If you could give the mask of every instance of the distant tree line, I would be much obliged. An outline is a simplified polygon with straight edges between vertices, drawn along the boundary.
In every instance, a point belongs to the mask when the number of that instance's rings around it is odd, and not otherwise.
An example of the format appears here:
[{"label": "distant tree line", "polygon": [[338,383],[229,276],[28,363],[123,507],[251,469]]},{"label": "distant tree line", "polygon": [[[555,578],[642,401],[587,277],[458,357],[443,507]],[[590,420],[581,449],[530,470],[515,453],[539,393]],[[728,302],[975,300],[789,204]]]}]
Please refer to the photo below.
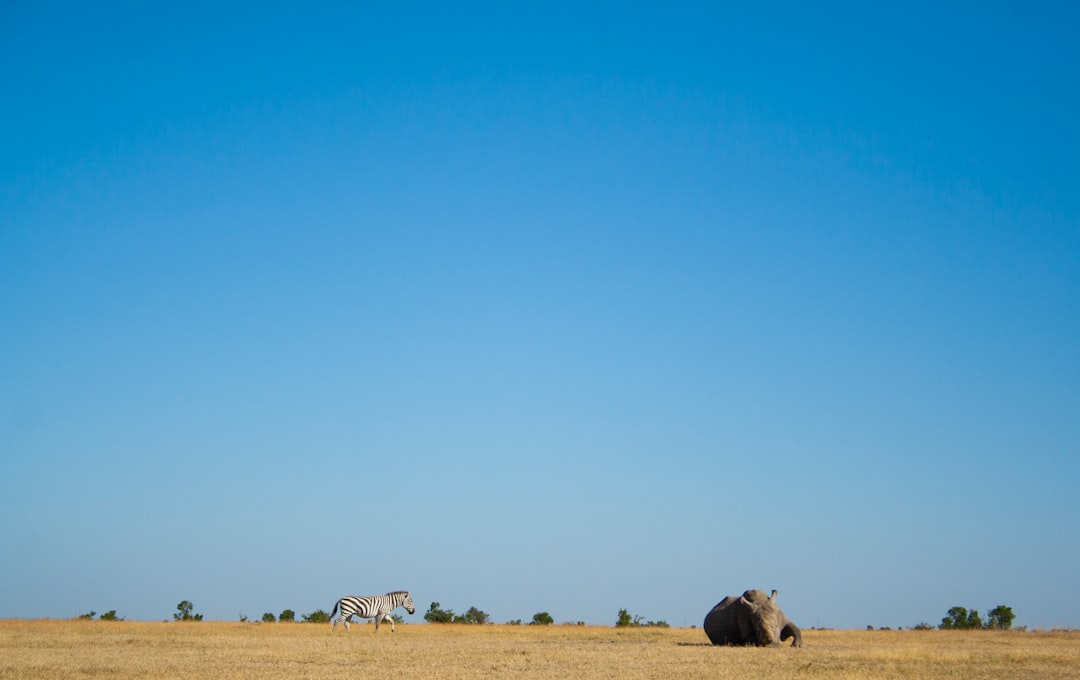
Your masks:
[{"label": "distant tree line", "polygon": [[662,620],[658,621],[644,621],[641,616],[637,615],[631,616],[625,608],[618,611],[615,627],[619,628],[624,627],[654,627],[669,628],[670,626],[667,622]]},{"label": "distant tree line", "polygon": [[[489,615],[475,606],[471,607],[463,614],[457,614],[452,610],[443,610],[439,602],[432,602],[424,618],[428,623],[487,624],[492,622]],[[670,627],[666,621],[646,621],[639,615],[630,616],[626,609],[619,609],[615,627]],[[203,615],[194,611],[194,604],[186,599],[177,604],[177,611],[172,616],[174,621],[203,621]],[[296,613],[291,609],[285,609],[278,615],[268,612],[263,613],[260,620],[265,623],[284,622],[296,622]],[[308,614],[302,615],[302,621],[309,623],[330,623],[330,615],[322,609],[318,609]],[[550,613],[543,611],[534,614],[528,625],[552,625],[554,620]],[[111,610],[100,615],[100,620],[124,620],[117,616],[116,610]],[[76,617],[83,620],[92,620],[97,614],[94,610]],[[511,625],[522,625],[522,619],[517,619],[506,622]],[[398,623],[404,622],[402,615],[395,614],[392,618]],[[238,619],[242,622],[248,622],[248,616],[240,614]],[[579,621],[576,625],[585,625]]]},{"label": "distant tree line", "polygon": [[978,611],[973,609],[969,612],[966,608],[959,606],[951,607],[937,628],[944,630],[959,630],[982,629],[1005,630],[1010,629],[1015,618],[1012,608],[1004,605],[999,605],[989,612],[987,621],[984,623]]},{"label": "distant tree line", "polygon": [[[443,610],[439,602],[432,602],[428,611],[424,615],[424,619],[430,623],[477,624],[486,624],[492,622],[489,615],[476,607],[472,607],[463,615],[456,614],[451,610]],[[535,613],[528,625],[550,625],[554,623],[553,618],[547,611]],[[510,625],[522,625],[522,619],[517,619],[506,622]]]},{"label": "distant tree line", "polygon": [[[265,612],[261,617],[261,621],[266,623],[283,622],[296,622],[296,613],[291,609],[285,609],[276,617],[272,612]],[[330,615],[322,609],[318,609],[308,614],[301,615],[302,621],[308,623],[326,623],[330,621]],[[246,617],[241,616],[241,621],[247,621]]]},{"label": "distant tree line", "polygon": [[[1011,607],[1004,605],[999,605],[988,612],[988,618],[985,623],[977,610],[968,611],[965,607],[959,606],[951,607],[937,628],[941,630],[1010,630],[1016,617]],[[931,630],[935,627],[923,621],[912,628],[916,630]],[[867,627],[872,630],[872,625]]]},{"label": "distant tree line", "polygon": [[[125,620],[121,617],[118,617],[116,610],[109,610],[98,617],[99,620],[106,621],[120,621]],[[98,612],[92,611],[79,615],[77,618],[81,620],[93,620],[97,613]]]},{"label": "distant tree line", "polygon": [[[177,606],[177,611],[172,615],[173,621],[194,622],[203,621],[203,614],[195,613],[193,603],[187,600],[183,600]],[[296,613],[290,609],[285,609],[277,616],[269,612],[263,614],[261,618],[262,622],[292,622],[296,620]],[[326,623],[330,621],[330,616],[323,609],[318,609],[301,617],[304,622],[319,623]],[[99,620],[108,621],[125,620],[117,615],[116,610],[110,610],[100,615]],[[75,617],[81,620],[93,620],[98,612],[91,611]],[[247,616],[240,614],[239,618],[241,622],[249,621]],[[394,617],[400,622],[400,617]]]},{"label": "distant tree line", "polygon": [[[943,630],[1009,630],[1016,616],[1010,606],[1000,605],[989,611],[985,623],[977,610],[969,610],[961,606],[951,607],[937,628]],[[429,623],[482,624],[491,623],[490,615],[474,606],[461,615],[442,609],[439,602],[432,602],[423,619]],[[627,609],[619,609],[615,624],[615,628],[632,627],[671,627],[666,621],[644,620],[640,615],[630,615]],[[174,621],[203,621],[203,615],[194,611],[194,605],[189,600],[182,600],[177,606],[177,612],[172,615]],[[277,616],[269,612],[263,613],[261,622],[296,622],[296,613],[291,609],[285,609]],[[96,616],[103,621],[122,621],[115,610],[110,610],[98,616],[94,610],[77,616],[79,620],[93,620]],[[326,623],[330,621],[330,615],[322,609],[318,609],[301,617],[304,623]],[[553,618],[547,611],[535,613],[528,625],[550,625],[555,622]],[[926,622],[915,625],[914,630],[929,630],[933,627]],[[521,618],[506,622],[511,625],[522,625]],[[391,617],[398,623],[403,623],[403,617],[395,614]],[[246,622],[248,618],[241,613],[240,622]],[[867,626],[867,630],[873,630],[873,626]]]}]

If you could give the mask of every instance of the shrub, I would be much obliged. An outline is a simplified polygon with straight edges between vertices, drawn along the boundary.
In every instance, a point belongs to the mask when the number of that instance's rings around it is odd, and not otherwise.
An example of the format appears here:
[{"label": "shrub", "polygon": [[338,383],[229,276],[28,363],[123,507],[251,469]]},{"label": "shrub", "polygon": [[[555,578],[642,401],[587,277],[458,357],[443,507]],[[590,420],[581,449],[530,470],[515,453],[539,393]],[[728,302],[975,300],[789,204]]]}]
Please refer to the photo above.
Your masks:
[{"label": "shrub", "polygon": [[262,615],[261,619],[263,622],[272,623],[276,621],[276,617],[270,612],[267,612]]},{"label": "shrub", "polygon": [[279,616],[278,618],[280,622],[295,622],[295,612],[290,609],[285,609]]},{"label": "shrub", "polygon": [[[1001,626],[1005,621],[994,618],[992,611],[990,624],[984,624],[977,610],[967,611],[965,607],[955,606],[948,610],[947,614],[942,620],[939,628],[943,630],[963,630],[988,628]],[[1011,626],[1011,608],[1001,605],[993,611],[1001,615],[1010,614],[1007,627]]]},{"label": "shrub", "polygon": [[966,623],[968,619],[968,613],[966,607],[954,606],[949,609],[946,616],[942,618],[939,628],[943,630],[960,629],[967,628]]},{"label": "shrub", "polygon": [[190,601],[184,600],[177,605],[178,612],[173,614],[173,619],[176,621],[202,621],[203,617],[202,614],[197,614],[193,613],[193,605]]},{"label": "shrub", "polygon": [[631,617],[626,609],[620,609],[618,615],[615,627],[654,627],[669,628],[670,626],[667,622],[662,620],[658,621],[643,621],[641,616],[637,615]]},{"label": "shrub", "polygon": [[971,629],[981,629],[986,627],[977,610],[972,610],[969,615],[966,628]]},{"label": "shrub", "polygon": [[424,614],[424,619],[431,623],[452,623],[454,620],[454,615],[452,610],[447,611],[440,608],[440,603],[436,602],[432,602],[427,613]]},{"label": "shrub", "polygon": [[104,621],[114,621],[123,620],[122,618],[118,618],[117,615],[116,610],[109,610],[101,615],[99,618]]},{"label": "shrub", "polygon": [[[432,602],[427,613],[424,615],[424,619],[431,623],[485,624],[489,622],[490,618],[488,614],[475,607],[470,607],[468,611],[463,615],[456,614],[451,610],[442,610],[439,602]],[[394,619],[399,622],[402,620],[399,616]]]},{"label": "shrub", "polygon": [[550,625],[554,623],[553,617],[547,612],[539,612],[534,615],[530,625]]},{"label": "shrub", "polygon": [[489,619],[489,615],[475,607],[471,607],[464,616],[453,616],[453,623],[478,624],[483,624],[487,623]]},{"label": "shrub", "polygon": [[330,617],[328,613],[320,609],[313,612],[302,617],[305,622],[314,623],[325,623],[330,621]]},{"label": "shrub", "polygon": [[1011,629],[1015,616],[1010,606],[999,605],[989,612],[988,617],[987,627],[991,629]]}]

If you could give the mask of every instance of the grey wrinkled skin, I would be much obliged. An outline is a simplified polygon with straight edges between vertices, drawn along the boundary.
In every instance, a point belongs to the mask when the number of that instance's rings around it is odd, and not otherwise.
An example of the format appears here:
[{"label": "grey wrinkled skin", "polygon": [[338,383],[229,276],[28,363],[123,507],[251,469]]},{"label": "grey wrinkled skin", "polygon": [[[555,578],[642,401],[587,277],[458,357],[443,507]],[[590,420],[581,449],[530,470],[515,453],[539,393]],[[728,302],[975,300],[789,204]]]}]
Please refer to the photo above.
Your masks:
[{"label": "grey wrinkled skin", "polygon": [[792,647],[802,647],[801,631],[782,611],[776,603],[777,591],[773,590],[771,596],[767,596],[762,590],[753,589],[745,591],[740,597],[728,596],[712,608],[705,618],[703,628],[710,641],[715,645],[732,645],[777,646],[792,637]]}]

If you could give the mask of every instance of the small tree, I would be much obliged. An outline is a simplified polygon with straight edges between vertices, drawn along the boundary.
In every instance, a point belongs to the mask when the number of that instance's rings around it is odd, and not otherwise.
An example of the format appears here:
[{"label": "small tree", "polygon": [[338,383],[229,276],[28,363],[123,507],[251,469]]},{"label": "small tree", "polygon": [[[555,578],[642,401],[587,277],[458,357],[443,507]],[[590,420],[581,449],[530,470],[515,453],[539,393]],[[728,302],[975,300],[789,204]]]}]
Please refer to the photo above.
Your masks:
[{"label": "small tree", "polygon": [[330,621],[330,617],[328,613],[320,609],[313,612],[302,617],[305,622],[314,623],[325,623]]},{"label": "small tree", "polygon": [[991,629],[997,629],[1006,630],[1011,628],[1015,616],[1010,606],[999,605],[989,612],[988,617],[987,627]]},{"label": "small tree", "polygon": [[114,621],[123,620],[122,618],[118,618],[117,615],[116,610],[109,610],[101,615],[99,618],[104,621]]},{"label": "small tree", "polygon": [[615,627],[658,627],[667,628],[671,627],[668,623],[662,620],[658,621],[646,621],[639,615],[635,615],[631,617],[626,609],[619,609],[618,616]]},{"label": "small tree", "polygon": [[439,602],[432,602],[427,613],[424,614],[424,619],[430,623],[453,623],[455,616],[452,610],[441,610]]},{"label": "small tree", "polygon": [[193,614],[193,605],[190,601],[184,600],[177,605],[178,613],[173,614],[174,621],[202,621],[203,617],[202,614]]},{"label": "small tree", "polygon": [[943,630],[959,629],[963,629],[967,627],[968,615],[966,608],[959,606],[954,606],[949,609],[946,616],[942,620],[939,628]]},{"label": "small tree", "polygon": [[280,622],[295,622],[295,612],[290,609],[285,609],[279,616],[278,618]]},{"label": "small tree", "polygon": [[267,612],[262,615],[261,620],[267,623],[272,623],[276,621],[276,617],[270,612]]},{"label": "small tree", "polygon": [[956,606],[949,609],[947,615],[943,618],[939,628],[945,630],[962,630],[981,629],[985,627],[980,615],[976,609],[969,612],[965,607]]},{"label": "small tree", "polygon": [[490,616],[485,612],[474,607],[472,607],[466,615],[477,624],[487,624],[490,620]]},{"label": "small tree", "polygon": [[464,616],[453,616],[453,623],[478,624],[485,624],[489,619],[489,615],[475,607],[471,607]]},{"label": "small tree", "polygon": [[550,625],[554,623],[553,617],[547,612],[539,612],[534,615],[529,625]]},{"label": "small tree", "polygon": [[972,609],[968,616],[965,628],[973,630],[983,629],[985,626],[977,610]]},{"label": "small tree", "polygon": [[80,620],[93,620],[97,612],[92,610],[88,612],[83,614],[82,614],[77,617]]}]

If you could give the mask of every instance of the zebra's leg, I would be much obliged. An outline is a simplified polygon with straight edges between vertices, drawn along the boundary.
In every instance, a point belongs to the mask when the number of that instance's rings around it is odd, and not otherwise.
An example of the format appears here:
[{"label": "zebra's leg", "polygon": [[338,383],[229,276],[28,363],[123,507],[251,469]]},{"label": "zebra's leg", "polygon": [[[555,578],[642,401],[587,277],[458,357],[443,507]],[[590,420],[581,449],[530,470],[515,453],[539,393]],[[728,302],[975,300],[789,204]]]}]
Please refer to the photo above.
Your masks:
[{"label": "zebra's leg", "polygon": [[384,617],[384,621],[386,621],[390,623],[392,632],[396,631],[394,623],[395,623],[391,615],[389,614],[385,614]]}]

